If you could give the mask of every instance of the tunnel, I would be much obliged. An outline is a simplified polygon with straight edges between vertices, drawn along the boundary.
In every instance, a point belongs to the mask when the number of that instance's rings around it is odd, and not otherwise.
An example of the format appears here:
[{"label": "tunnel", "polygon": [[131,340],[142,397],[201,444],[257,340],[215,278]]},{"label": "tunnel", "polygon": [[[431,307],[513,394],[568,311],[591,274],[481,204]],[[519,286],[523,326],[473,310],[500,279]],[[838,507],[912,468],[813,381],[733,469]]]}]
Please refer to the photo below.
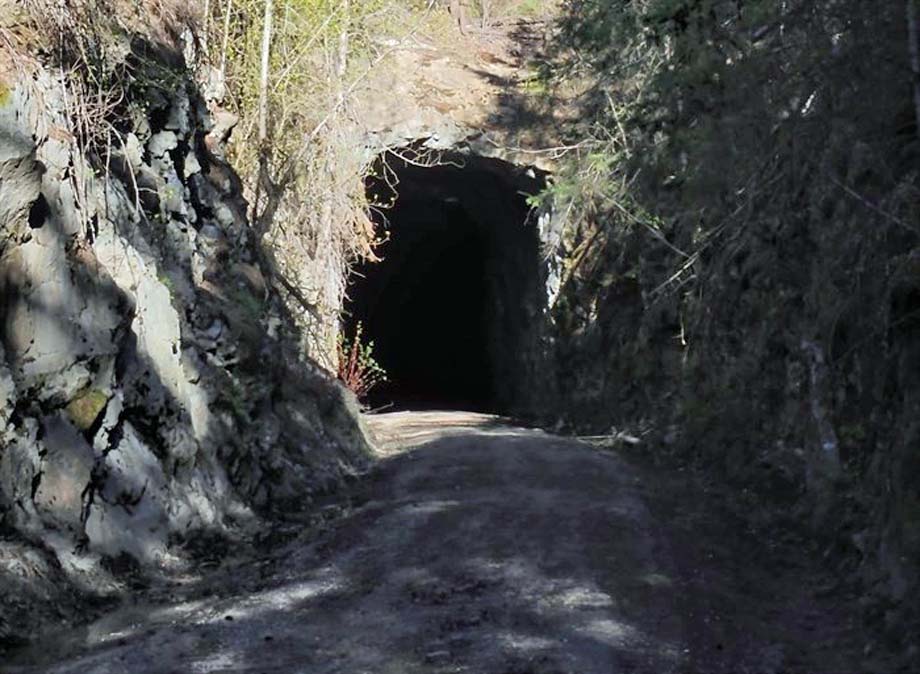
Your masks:
[{"label": "tunnel", "polygon": [[384,242],[376,250],[379,261],[362,263],[351,273],[342,329],[350,337],[360,324],[365,340],[372,341],[374,358],[387,373],[387,380],[371,390],[364,404],[373,409],[458,409],[496,413],[513,413],[526,405],[538,367],[540,324],[543,318],[543,278],[538,231],[527,197],[543,189],[546,177],[535,170],[494,159],[441,152],[434,158],[407,150],[381,154],[365,187],[371,202],[386,207],[373,209],[376,229]]}]

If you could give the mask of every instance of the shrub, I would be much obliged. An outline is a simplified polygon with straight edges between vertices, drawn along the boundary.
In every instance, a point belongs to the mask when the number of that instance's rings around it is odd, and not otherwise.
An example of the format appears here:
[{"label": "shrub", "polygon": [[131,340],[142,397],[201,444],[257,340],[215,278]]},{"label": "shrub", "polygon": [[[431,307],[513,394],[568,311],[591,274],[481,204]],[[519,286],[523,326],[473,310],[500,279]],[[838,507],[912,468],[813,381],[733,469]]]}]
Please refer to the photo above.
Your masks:
[{"label": "shrub", "polygon": [[386,372],[373,357],[373,342],[363,343],[362,338],[363,326],[358,322],[353,339],[349,339],[343,334],[339,335],[337,352],[338,358],[338,364],[337,377],[362,401],[373,387],[386,380]]}]

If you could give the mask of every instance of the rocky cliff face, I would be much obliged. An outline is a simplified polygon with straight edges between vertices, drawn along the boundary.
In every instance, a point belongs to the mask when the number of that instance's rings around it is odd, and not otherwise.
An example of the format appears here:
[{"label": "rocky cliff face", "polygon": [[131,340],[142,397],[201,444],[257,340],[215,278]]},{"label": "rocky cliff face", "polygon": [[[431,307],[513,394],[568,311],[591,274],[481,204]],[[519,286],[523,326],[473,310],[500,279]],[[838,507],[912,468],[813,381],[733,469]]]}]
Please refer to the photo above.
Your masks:
[{"label": "rocky cliff face", "polygon": [[251,235],[237,177],[220,152],[234,121],[201,93],[177,51],[135,39],[120,46],[128,83],[113,106],[98,110],[75,96],[61,68],[38,66],[0,78],[0,493],[0,644],[14,642],[56,613],[67,592],[106,592],[117,586],[116,562],[168,570],[181,567],[183,543],[202,532],[228,534],[258,526],[261,514],[305,508],[320,493],[363,465],[366,447],[349,393],[298,354],[290,321],[270,284],[271,275]]}]

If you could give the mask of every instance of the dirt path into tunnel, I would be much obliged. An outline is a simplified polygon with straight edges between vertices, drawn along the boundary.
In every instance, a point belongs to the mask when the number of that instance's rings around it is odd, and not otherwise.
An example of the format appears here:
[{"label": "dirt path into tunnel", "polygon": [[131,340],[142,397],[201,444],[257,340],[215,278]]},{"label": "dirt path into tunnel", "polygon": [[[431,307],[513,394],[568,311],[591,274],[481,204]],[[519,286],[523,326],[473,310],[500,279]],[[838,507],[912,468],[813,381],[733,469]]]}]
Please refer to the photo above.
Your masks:
[{"label": "dirt path into tunnel", "polygon": [[616,454],[580,442],[512,426],[492,416],[431,412],[378,415],[369,422],[381,458],[376,468],[347,493],[348,508],[320,532],[306,530],[268,553],[216,571],[206,580],[159,595],[159,600],[139,599],[80,630],[41,641],[3,672],[106,673],[267,672],[343,673],[600,674],[623,673],[851,674],[866,671],[855,664],[861,644],[843,604],[821,594],[823,577],[798,554],[786,559],[783,572],[747,544],[735,521],[720,521],[676,483],[631,466]]},{"label": "dirt path into tunnel", "polygon": [[677,672],[683,659],[683,625],[675,610],[669,554],[636,490],[634,473],[618,458],[572,441],[500,424],[490,416],[436,413],[387,415],[373,425],[384,456],[377,470],[360,488],[360,504],[315,541],[296,539],[266,558],[233,570],[201,596],[176,596],[170,603],[126,606],[88,628],[22,655],[18,662],[48,658],[37,667],[9,671],[89,672],[396,672],[554,673]]}]

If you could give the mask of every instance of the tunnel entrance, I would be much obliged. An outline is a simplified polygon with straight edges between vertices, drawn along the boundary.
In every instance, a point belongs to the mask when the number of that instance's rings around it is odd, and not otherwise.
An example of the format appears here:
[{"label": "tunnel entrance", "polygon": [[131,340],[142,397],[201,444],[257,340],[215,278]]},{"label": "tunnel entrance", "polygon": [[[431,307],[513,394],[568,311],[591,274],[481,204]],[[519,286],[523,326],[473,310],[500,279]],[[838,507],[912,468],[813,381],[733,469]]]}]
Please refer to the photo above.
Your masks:
[{"label": "tunnel entrance", "polygon": [[542,271],[537,228],[526,197],[543,189],[544,176],[499,160],[443,153],[435,166],[422,166],[405,154],[386,153],[378,159],[374,178],[367,180],[367,192],[374,202],[395,205],[375,213],[375,226],[389,238],[377,251],[382,261],[360,265],[351,278],[343,328],[351,336],[360,322],[366,339],[374,342],[374,357],[387,372],[388,381],[373,390],[366,401],[370,407],[396,409],[459,409],[505,413],[519,410],[530,392],[539,346],[539,322],[542,318]]}]

